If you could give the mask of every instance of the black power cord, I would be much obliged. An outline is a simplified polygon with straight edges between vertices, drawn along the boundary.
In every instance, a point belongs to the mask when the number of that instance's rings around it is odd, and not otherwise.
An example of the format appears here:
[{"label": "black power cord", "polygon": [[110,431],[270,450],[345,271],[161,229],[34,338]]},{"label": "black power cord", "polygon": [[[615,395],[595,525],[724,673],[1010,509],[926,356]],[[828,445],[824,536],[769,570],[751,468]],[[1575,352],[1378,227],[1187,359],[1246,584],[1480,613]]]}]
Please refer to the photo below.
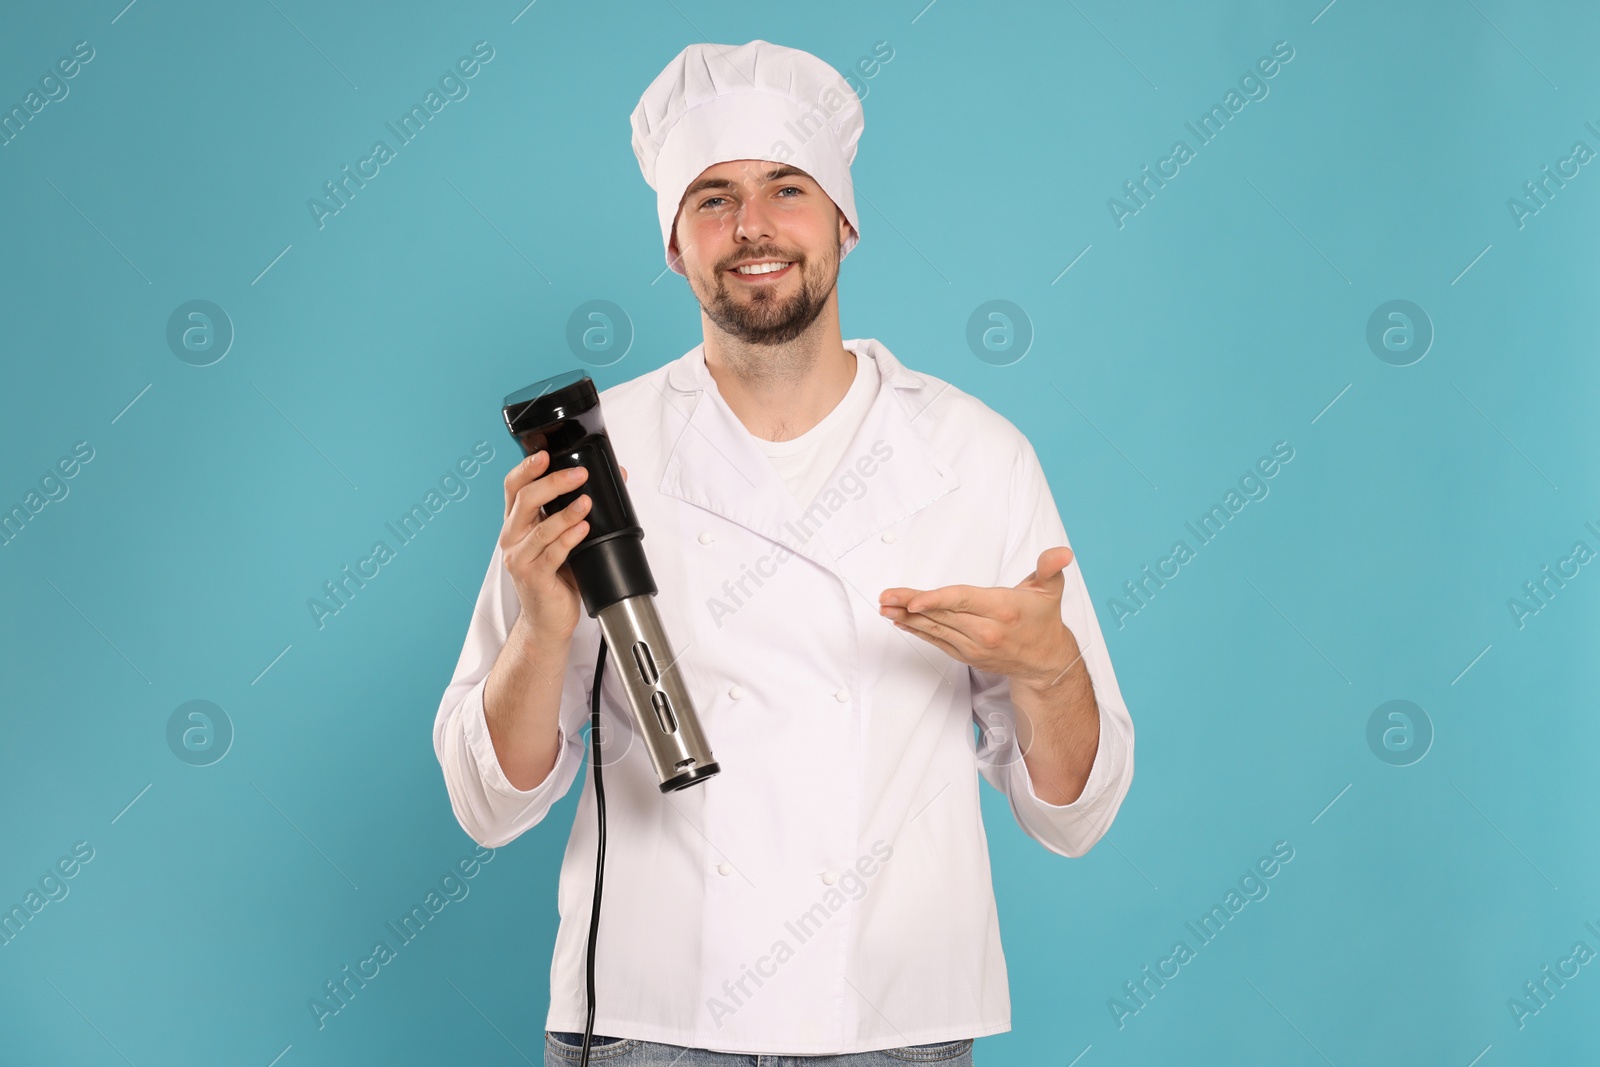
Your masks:
[{"label": "black power cord", "polygon": [[606,839],[605,801],[602,778],[600,730],[600,705],[601,683],[607,652],[607,643],[601,637],[592,688],[591,707],[591,765],[594,781],[598,819],[598,847],[591,918],[587,950],[586,973],[587,1017],[579,1067],[588,1067],[595,1012],[595,989],[594,966],[598,925],[602,897],[603,869]]}]

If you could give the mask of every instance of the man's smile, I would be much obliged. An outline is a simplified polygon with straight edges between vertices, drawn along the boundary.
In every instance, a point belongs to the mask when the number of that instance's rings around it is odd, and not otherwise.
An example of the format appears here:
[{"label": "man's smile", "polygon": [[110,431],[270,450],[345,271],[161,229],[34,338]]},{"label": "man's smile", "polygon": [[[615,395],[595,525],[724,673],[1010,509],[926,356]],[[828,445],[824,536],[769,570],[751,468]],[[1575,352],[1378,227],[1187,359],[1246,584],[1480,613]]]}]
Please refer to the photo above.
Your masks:
[{"label": "man's smile", "polygon": [[787,276],[794,264],[789,261],[767,260],[733,267],[725,273],[741,281],[760,284],[775,281]]}]

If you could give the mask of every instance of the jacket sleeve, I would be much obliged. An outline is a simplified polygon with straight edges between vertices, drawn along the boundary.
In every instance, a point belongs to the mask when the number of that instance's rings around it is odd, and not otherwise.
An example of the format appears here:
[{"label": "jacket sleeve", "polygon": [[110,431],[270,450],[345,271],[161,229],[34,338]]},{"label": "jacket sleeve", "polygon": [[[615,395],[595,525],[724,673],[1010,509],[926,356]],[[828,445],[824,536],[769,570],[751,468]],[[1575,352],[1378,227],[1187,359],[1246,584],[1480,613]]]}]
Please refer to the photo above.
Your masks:
[{"label": "jacket sleeve", "polygon": [[[1076,557],[1063,572],[1062,617],[1080,647],[1094,691],[1100,722],[1099,744],[1083,792],[1073,803],[1062,805],[1048,804],[1037,796],[1015,732],[1017,712],[1010,696],[1009,678],[968,667],[973,693],[973,719],[980,729],[977,757],[980,774],[1007,797],[1013,815],[1024,832],[1053,852],[1072,858],[1083,856],[1107,831],[1131,785],[1135,733]],[[1008,535],[999,584],[1013,586],[1035,569],[1040,553],[1053,546],[1070,545],[1035,450],[1019,430],[1019,445],[1012,472]]]},{"label": "jacket sleeve", "polygon": [[505,776],[488,733],[483,702],[486,680],[522,607],[497,543],[473,611],[464,647],[439,707],[432,736],[454,814],[473,841],[490,848],[501,847],[541,821],[552,807],[569,789],[585,756],[581,730],[589,715],[588,696],[599,639],[598,623],[583,614],[574,633],[569,658],[564,668],[556,762],[545,780],[526,790],[516,789]]}]

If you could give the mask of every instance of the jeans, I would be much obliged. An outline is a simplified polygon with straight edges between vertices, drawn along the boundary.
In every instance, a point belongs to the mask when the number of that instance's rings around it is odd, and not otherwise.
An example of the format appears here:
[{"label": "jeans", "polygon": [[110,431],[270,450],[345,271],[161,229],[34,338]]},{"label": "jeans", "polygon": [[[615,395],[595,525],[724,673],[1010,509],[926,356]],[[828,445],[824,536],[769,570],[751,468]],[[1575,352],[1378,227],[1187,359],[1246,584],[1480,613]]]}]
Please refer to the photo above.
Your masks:
[{"label": "jeans", "polygon": [[[590,1064],[611,1067],[895,1067],[907,1063],[941,1064],[945,1067],[973,1067],[972,1053],[973,1039],[965,1039],[840,1055],[802,1056],[739,1054],[721,1053],[641,1040],[606,1037],[596,1034],[590,1039]],[[572,1067],[580,1062],[583,1034],[546,1031],[544,1067]]]}]

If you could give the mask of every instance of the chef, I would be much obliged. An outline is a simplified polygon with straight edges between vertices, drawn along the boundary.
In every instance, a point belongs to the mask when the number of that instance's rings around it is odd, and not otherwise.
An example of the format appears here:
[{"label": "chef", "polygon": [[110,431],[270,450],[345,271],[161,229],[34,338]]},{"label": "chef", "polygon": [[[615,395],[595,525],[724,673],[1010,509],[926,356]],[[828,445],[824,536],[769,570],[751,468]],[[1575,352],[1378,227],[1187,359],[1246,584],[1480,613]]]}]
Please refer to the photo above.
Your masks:
[{"label": "chef", "polygon": [[[592,1054],[614,1064],[748,1064],[757,1056],[833,1056],[832,1064],[971,1063],[972,1039],[1010,1029],[1010,1000],[980,801],[979,777],[1004,794],[1022,831],[1055,854],[1080,858],[1107,832],[1133,778],[1133,725],[1036,450],[1010,422],[971,395],[902,363],[878,339],[841,339],[837,278],[860,233],[849,168],[865,121],[859,100],[836,70],[809,53],[760,41],[686,47],[647,88],[632,115],[633,149],[657,200],[667,266],[685,278],[702,311],[703,344],[599,395],[659,590],[655,600],[721,773],[694,788],[662,795],[614,670],[603,673],[601,706],[607,842]],[[547,456],[531,456],[505,476],[506,514],[456,668],[438,709],[433,738],[456,819],[477,843],[500,848],[540,823],[583,768],[599,634],[562,563],[584,534],[585,497],[549,515],[542,505],[582,485],[583,471],[547,473]],[[545,1062],[576,1063],[586,1016],[585,969],[597,837],[592,767],[584,778],[560,873]]]}]

